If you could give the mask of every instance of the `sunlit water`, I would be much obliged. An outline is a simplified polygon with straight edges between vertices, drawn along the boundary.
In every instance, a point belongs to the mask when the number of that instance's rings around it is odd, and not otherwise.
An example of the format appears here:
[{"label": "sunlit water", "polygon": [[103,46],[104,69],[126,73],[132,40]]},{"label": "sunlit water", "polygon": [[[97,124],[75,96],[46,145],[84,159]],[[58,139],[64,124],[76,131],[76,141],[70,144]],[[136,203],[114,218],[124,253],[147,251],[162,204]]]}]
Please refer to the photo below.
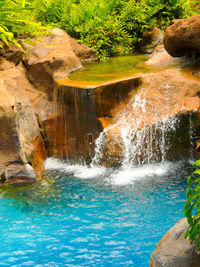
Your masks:
[{"label": "sunlit water", "polygon": [[185,199],[185,190],[187,186],[186,178],[191,172],[191,165],[182,162],[174,163],[166,162],[162,164],[146,165],[139,167],[112,169],[100,167],[91,167],[65,164],[55,159],[49,159],[46,163],[47,177],[43,182],[24,188],[1,188],[0,220],[1,228],[0,266],[129,266],[144,267],[149,265],[151,254],[156,244],[170,227],[183,217],[183,210]]},{"label": "sunlit water", "polygon": [[150,71],[151,70],[146,67],[145,68],[143,63],[149,58],[148,56],[137,54],[139,55],[123,56],[115,57],[111,58],[108,60],[100,63],[96,62],[88,64],[85,64],[83,69],[74,72],[70,75],[70,79],[73,80],[79,81],[96,82],[101,82],[114,79],[117,79],[128,76],[133,76],[134,74],[143,73]]}]

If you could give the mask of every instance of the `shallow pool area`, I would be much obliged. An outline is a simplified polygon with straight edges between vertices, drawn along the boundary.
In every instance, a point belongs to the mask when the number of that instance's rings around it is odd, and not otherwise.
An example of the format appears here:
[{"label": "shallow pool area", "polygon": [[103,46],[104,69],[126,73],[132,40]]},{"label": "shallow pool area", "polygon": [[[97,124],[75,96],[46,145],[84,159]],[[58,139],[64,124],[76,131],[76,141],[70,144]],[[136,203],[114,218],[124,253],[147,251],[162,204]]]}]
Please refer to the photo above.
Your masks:
[{"label": "shallow pool area", "polygon": [[191,165],[187,162],[169,162],[124,168],[108,168],[93,166],[70,165],[52,158],[47,160],[46,165],[47,172],[46,177],[42,182],[23,188],[15,188],[7,186],[1,187],[0,224],[1,234],[0,261],[2,266],[131,266],[142,267],[149,266],[150,256],[159,240],[177,221],[183,217],[183,209],[185,201],[185,190],[187,186],[186,178],[192,171]]},{"label": "shallow pool area", "polygon": [[99,62],[94,62],[89,64],[85,64],[83,68],[79,70],[72,73],[69,77],[72,80],[76,81],[95,82],[102,82],[110,80],[122,78],[135,75],[139,73],[145,73],[151,70],[145,66],[144,62],[149,59],[149,56],[141,54],[135,54],[137,55],[122,56],[114,57],[109,59],[109,60],[98,63]]}]

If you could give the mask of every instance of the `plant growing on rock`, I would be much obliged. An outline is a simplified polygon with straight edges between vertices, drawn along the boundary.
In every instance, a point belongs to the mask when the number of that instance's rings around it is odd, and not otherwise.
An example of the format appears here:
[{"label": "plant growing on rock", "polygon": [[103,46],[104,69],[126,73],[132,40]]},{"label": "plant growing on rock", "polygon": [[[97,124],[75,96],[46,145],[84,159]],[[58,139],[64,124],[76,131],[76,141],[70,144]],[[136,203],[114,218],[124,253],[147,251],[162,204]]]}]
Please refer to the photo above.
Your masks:
[{"label": "plant growing on rock", "polygon": [[185,234],[185,237],[189,237],[190,242],[195,242],[196,246],[196,250],[200,253],[200,160],[199,160],[194,163],[194,166],[198,168],[190,175],[187,181],[188,181],[188,187],[186,191],[187,199],[184,209],[184,214],[187,218],[187,219],[189,226]]}]

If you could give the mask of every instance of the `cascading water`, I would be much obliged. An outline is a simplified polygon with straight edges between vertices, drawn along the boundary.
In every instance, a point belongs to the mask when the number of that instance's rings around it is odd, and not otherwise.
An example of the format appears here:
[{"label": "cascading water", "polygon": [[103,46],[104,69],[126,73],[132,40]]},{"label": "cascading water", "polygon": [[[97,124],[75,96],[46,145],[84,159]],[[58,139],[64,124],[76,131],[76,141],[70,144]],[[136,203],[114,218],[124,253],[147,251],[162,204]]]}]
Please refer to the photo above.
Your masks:
[{"label": "cascading water", "polygon": [[[196,114],[191,112],[195,107],[187,104],[187,89],[173,87],[163,73],[162,84],[156,87],[154,83],[155,76],[145,75],[141,89],[139,80],[129,80],[129,89],[125,93],[124,81],[117,86],[112,84],[112,88],[99,88],[95,91],[63,86],[54,90],[54,117],[50,120],[49,138],[51,145],[49,155],[57,158],[49,158],[46,162],[46,177],[41,181],[28,187],[19,188],[1,187],[1,196],[0,215],[1,221],[1,239],[0,258],[2,266],[73,266],[127,266],[148,267],[150,262],[150,256],[159,240],[175,223],[183,217],[183,209],[186,198],[185,191],[187,184],[186,178],[192,172],[191,165],[184,161],[178,161],[180,155],[184,155],[186,159],[193,157],[192,151]],[[80,158],[84,159],[89,155],[93,156],[91,164],[80,164]],[[92,150],[96,138],[95,155]],[[195,98],[196,106],[199,106],[199,99]],[[172,81],[175,72],[170,76]],[[161,84],[159,74],[157,79]],[[116,106],[116,110],[109,111]],[[191,96],[188,102],[193,101]],[[132,60],[129,56],[128,63]],[[125,105],[120,104],[125,101]]]},{"label": "cascading water", "polygon": [[[111,148],[115,149],[116,145],[120,142],[121,156],[120,164],[125,167],[147,163],[150,164],[154,162],[163,162],[167,159],[166,156],[172,145],[170,141],[174,137],[179,124],[179,117],[175,114],[169,117],[163,118],[159,120],[159,115],[155,109],[153,115],[155,122],[148,124],[148,104],[147,100],[145,97],[147,90],[142,89],[140,93],[134,96],[129,103],[127,108],[127,112],[117,115],[118,121],[104,129],[96,141],[95,155],[92,161],[93,164],[100,164],[106,153],[108,138],[109,133],[110,135],[109,140]],[[189,115],[189,128],[190,144],[192,141],[193,124],[191,115]],[[117,132],[111,130],[118,128]],[[128,113],[131,109],[134,112]],[[167,105],[167,99],[166,102],[166,109]]]},{"label": "cascading water", "polygon": [[[170,101],[173,94],[171,86],[167,84],[162,91],[162,95],[154,99],[149,93],[149,88],[145,87],[139,88],[130,98],[128,103],[117,111],[114,111],[114,119],[98,134],[100,129],[98,119],[95,108],[95,96],[86,90],[80,90],[75,88],[65,89],[59,87],[55,89],[54,94],[55,103],[54,108],[54,128],[53,154],[66,161],[70,157],[74,156],[75,162],[83,162],[87,159],[92,158],[92,167],[104,164],[107,166],[120,165],[125,168],[129,166],[162,162],[166,160],[175,158],[180,149],[176,149],[177,144],[176,139],[181,143],[181,139],[180,135],[188,135],[188,139],[183,141],[190,146],[189,157],[193,157],[192,147],[194,126],[192,113],[184,113],[185,108],[183,103],[181,109],[182,115],[175,112],[179,104],[175,104],[171,111]],[[183,128],[181,121],[186,119],[184,133],[180,133],[180,127]],[[176,152],[176,156],[172,155]],[[189,152],[184,152],[185,155]]]}]

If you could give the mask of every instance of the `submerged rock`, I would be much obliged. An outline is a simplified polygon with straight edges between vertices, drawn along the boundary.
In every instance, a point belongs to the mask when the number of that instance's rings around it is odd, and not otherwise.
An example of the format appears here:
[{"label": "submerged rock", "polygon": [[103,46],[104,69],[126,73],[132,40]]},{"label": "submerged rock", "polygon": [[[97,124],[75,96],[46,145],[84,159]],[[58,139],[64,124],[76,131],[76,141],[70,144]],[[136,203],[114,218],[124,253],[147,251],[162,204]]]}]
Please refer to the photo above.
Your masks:
[{"label": "submerged rock", "polygon": [[200,53],[200,15],[199,15],[184,19],[180,19],[174,20],[172,25],[167,28],[165,33],[164,44],[165,48],[170,55],[174,57],[181,57],[187,54],[190,54],[194,52]]},{"label": "submerged rock", "polygon": [[184,234],[188,226],[186,217],[178,222],[170,229],[156,246],[156,248],[152,254],[151,257],[150,267],[164,267],[162,266],[169,267],[200,267],[200,255],[197,254],[195,250],[195,245],[190,243],[188,240],[184,238]]}]

